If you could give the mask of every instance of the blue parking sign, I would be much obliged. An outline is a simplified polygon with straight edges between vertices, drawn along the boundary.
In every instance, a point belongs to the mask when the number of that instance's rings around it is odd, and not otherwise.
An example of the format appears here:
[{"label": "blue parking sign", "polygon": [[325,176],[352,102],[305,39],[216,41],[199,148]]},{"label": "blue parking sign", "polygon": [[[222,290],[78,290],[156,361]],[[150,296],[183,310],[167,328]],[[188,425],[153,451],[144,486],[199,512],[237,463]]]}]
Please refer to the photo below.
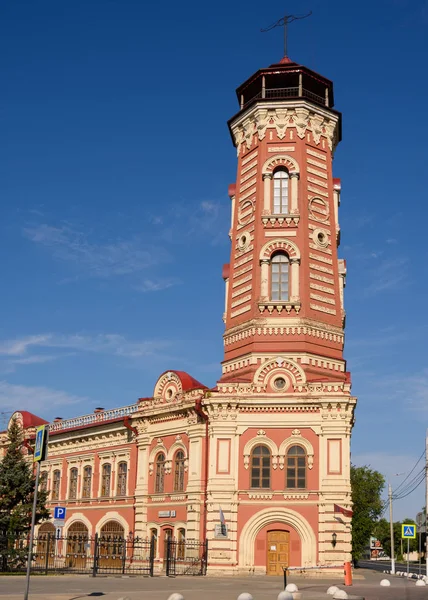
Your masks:
[{"label": "blue parking sign", "polygon": [[57,520],[65,520],[66,516],[66,507],[57,506],[55,507],[54,508],[54,519]]}]

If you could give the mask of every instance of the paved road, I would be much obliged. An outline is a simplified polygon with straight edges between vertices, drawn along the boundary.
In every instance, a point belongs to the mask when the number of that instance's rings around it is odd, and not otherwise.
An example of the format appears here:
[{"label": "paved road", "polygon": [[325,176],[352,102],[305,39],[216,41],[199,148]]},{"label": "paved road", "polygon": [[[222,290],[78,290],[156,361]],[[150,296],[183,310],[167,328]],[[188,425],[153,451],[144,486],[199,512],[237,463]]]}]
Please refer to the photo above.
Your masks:
[{"label": "paved road", "polygon": [[[359,567],[378,571],[391,570],[391,564],[390,560],[380,561],[368,561],[359,560],[358,563]],[[422,575],[426,575],[426,565],[424,564],[421,565],[421,570],[419,571],[419,564],[409,564],[409,572],[412,573],[419,574],[420,571]],[[402,571],[407,572],[407,563],[396,563],[396,571]]]},{"label": "paved road", "polygon": [[[107,577],[91,578],[87,576],[36,576],[31,580],[30,600],[89,600],[99,597],[103,600],[117,600],[125,598],[132,600],[166,600],[174,592],[181,592],[186,600],[236,600],[239,594],[245,591],[251,592],[255,600],[277,600],[278,593],[282,588],[282,578],[270,577],[182,577],[171,579],[165,577],[147,578],[124,578]],[[351,595],[369,600],[426,600],[428,593],[428,587],[416,587],[414,581],[390,576],[391,587],[381,587],[378,582],[386,576],[373,570],[357,569],[353,587],[345,588]],[[326,591],[328,586],[334,584],[343,587],[343,580],[305,578],[295,576],[291,577],[302,592],[303,600],[329,600]],[[22,600],[25,581],[23,577],[0,577],[0,600]]]}]

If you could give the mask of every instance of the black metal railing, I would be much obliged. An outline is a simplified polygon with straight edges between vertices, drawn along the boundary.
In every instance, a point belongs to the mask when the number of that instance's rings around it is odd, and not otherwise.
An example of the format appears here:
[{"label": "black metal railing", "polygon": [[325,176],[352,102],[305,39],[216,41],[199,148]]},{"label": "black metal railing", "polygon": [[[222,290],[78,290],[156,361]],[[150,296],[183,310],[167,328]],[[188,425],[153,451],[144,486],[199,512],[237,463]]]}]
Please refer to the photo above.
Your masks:
[{"label": "black metal railing", "polygon": [[299,93],[299,87],[288,87],[286,88],[265,88],[264,98],[262,91],[259,92],[250,99],[244,103],[243,108],[247,107],[251,103],[256,100],[263,99],[263,100],[274,99],[280,99],[304,97],[309,99],[318,104],[325,106],[326,104],[326,99],[302,87],[301,93]]},{"label": "black metal railing", "polygon": [[182,540],[168,539],[166,545],[166,576],[191,575],[206,575],[207,567],[208,545],[208,541],[203,542],[199,542],[191,540]]},{"label": "black metal railing", "polygon": [[[108,535],[96,535],[92,537],[82,534],[76,534],[62,537],[51,533],[35,536],[32,553],[31,572],[44,574],[57,573],[90,574],[94,576],[106,574],[154,576],[156,571],[170,576],[187,575],[206,575],[208,543],[191,540],[182,540],[168,539],[165,545],[165,558],[156,559],[156,540]],[[27,568],[29,537],[24,535],[0,535],[0,572],[25,573]]]}]

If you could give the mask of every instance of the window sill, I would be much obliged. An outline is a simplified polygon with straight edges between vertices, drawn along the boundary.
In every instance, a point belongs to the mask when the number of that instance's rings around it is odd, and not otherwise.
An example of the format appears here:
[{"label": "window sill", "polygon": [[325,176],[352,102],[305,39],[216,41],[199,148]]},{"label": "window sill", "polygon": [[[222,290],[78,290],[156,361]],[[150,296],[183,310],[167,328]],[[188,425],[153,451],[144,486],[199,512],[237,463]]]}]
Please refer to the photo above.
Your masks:
[{"label": "window sill", "polygon": [[293,227],[298,225],[300,219],[300,215],[296,213],[297,214],[270,214],[262,215],[262,222],[264,227],[272,226],[273,227],[277,224],[281,226]]},{"label": "window sill", "polygon": [[289,314],[292,310],[298,314],[300,312],[301,304],[300,299],[291,299],[288,301],[276,302],[270,301],[258,301],[258,307],[261,314],[266,310],[271,314],[275,311],[276,312],[280,313],[284,310]]}]

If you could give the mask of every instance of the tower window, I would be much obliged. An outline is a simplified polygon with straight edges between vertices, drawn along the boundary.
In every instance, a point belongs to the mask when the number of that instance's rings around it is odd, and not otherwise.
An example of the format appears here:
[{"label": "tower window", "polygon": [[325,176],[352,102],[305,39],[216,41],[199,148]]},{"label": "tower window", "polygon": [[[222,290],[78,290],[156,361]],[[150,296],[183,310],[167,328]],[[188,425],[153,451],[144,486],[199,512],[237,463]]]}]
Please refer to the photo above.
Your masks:
[{"label": "tower window", "polygon": [[287,457],[287,472],[286,476],[287,480],[287,488],[292,489],[306,489],[306,451],[300,446],[295,445],[288,450]]},{"label": "tower window", "polygon": [[270,488],[271,462],[271,456],[270,451],[266,446],[260,445],[254,448],[251,458],[251,488],[268,489]]},{"label": "tower window", "polygon": [[273,177],[273,191],[274,203],[273,210],[274,214],[287,214],[288,212],[289,179],[289,175],[287,171],[283,169],[279,169],[274,172]]},{"label": "tower window", "polygon": [[279,253],[279,254],[274,255],[271,261],[271,301],[285,301],[289,299],[289,260],[286,254]]}]

